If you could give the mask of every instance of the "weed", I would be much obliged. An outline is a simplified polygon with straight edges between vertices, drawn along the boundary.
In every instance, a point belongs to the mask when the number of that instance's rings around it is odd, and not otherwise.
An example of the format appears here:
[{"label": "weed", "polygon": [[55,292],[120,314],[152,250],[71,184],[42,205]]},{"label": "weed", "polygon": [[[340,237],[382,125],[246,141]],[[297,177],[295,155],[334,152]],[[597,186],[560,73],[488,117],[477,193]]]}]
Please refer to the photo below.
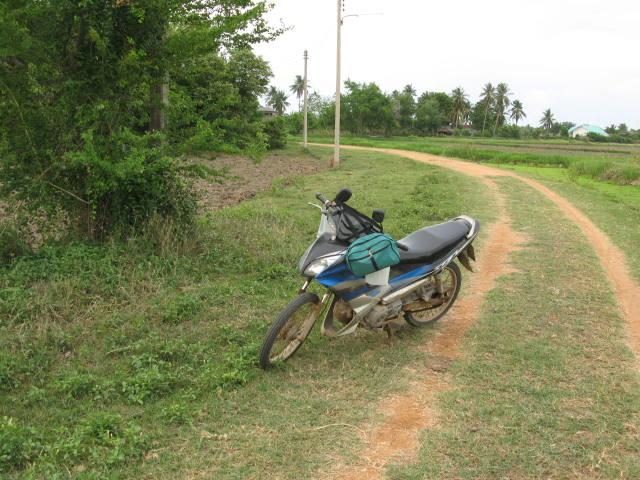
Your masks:
[{"label": "weed", "polygon": [[173,403],[163,408],[160,412],[160,418],[165,422],[169,424],[178,425],[182,425],[191,423],[192,416],[189,410],[188,406],[182,403]]},{"label": "weed", "polygon": [[162,321],[174,325],[193,319],[202,309],[202,301],[200,297],[188,292],[181,292],[163,306],[161,314]]}]

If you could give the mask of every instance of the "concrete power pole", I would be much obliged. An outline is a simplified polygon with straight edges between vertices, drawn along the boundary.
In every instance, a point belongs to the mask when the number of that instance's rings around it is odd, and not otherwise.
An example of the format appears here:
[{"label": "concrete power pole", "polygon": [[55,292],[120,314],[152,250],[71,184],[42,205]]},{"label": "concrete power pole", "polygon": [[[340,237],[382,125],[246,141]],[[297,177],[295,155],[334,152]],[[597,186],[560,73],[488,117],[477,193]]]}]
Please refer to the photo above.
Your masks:
[{"label": "concrete power pole", "polygon": [[303,143],[305,150],[308,145],[308,84],[307,69],[308,53],[306,49],[304,52],[304,96],[303,117],[304,121],[303,130]]},{"label": "concrete power pole", "polygon": [[332,160],[330,163],[330,167],[335,167],[339,165],[340,159],[340,111],[341,89],[341,37],[342,15],[342,4],[343,0],[337,0],[337,41],[336,64],[336,78],[335,111],[335,136],[334,155]]}]

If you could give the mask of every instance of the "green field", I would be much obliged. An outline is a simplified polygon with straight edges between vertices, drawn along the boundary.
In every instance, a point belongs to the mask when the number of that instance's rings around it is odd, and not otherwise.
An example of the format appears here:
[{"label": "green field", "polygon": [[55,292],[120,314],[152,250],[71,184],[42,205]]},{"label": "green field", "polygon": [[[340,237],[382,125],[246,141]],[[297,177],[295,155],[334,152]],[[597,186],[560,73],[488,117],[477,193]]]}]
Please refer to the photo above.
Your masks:
[{"label": "green field", "polygon": [[[579,140],[517,140],[453,137],[365,137],[344,136],[342,140],[345,144],[374,147],[402,149],[495,164],[532,165],[565,168],[573,177],[586,177],[623,185],[640,183],[640,144],[594,144]],[[308,141],[320,143],[333,143],[333,137],[311,135]]]}]

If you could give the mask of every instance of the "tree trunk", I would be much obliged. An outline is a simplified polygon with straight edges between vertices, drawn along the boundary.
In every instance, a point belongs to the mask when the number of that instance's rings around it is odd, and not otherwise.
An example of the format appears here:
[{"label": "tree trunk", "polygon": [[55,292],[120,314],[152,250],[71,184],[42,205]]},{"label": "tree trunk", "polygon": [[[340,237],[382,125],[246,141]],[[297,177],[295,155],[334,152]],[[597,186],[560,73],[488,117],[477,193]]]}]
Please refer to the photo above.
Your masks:
[{"label": "tree trunk", "polygon": [[166,126],[165,109],[168,104],[168,83],[164,77],[163,79],[155,82],[150,86],[150,121],[149,130],[153,132],[156,131],[163,131]]},{"label": "tree trunk", "polygon": [[485,112],[483,121],[482,134],[484,133],[485,129],[486,121],[488,113],[489,104],[487,100],[485,107]]}]

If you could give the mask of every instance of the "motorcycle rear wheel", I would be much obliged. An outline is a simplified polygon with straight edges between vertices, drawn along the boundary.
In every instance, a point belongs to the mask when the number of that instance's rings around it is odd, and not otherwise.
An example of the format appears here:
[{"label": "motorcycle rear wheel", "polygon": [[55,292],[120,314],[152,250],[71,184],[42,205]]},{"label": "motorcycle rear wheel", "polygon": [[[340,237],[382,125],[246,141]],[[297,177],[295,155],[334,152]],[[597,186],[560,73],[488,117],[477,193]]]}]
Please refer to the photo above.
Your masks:
[{"label": "motorcycle rear wheel", "polygon": [[318,316],[319,296],[305,291],[288,304],[271,325],[263,342],[259,356],[260,367],[266,369],[277,363],[284,362],[293,356],[303,343],[311,329],[312,325],[305,331],[305,324],[310,321],[315,322],[315,318],[311,320],[312,315]]},{"label": "motorcycle rear wheel", "polygon": [[443,291],[444,301],[441,305],[418,312],[408,312],[404,314],[405,321],[412,326],[420,328],[434,323],[443,317],[454,304],[460,290],[461,284],[461,271],[457,264],[452,261],[442,272]]}]

